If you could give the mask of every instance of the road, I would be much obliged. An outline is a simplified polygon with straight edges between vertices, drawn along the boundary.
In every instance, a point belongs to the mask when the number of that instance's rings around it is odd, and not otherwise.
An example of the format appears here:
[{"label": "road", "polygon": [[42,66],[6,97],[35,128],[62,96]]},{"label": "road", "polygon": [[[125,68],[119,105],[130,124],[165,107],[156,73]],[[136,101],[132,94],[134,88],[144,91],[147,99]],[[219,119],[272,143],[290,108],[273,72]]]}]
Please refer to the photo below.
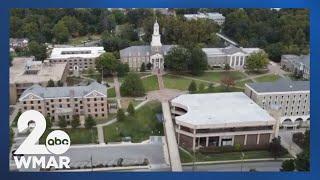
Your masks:
[{"label": "road", "polygon": [[[266,161],[264,162],[247,162],[243,163],[243,171],[249,171],[250,169],[254,169],[257,171],[274,171],[279,171],[279,170],[281,167],[282,161]],[[226,164],[221,164],[201,165],[196,165],[194,172],[195,171],[215,171],[219,172],[234,171],[241,171],[241,163],[228,163]],[[193,171],[193,167],[191,166],[183,166],[183,171]]]}]

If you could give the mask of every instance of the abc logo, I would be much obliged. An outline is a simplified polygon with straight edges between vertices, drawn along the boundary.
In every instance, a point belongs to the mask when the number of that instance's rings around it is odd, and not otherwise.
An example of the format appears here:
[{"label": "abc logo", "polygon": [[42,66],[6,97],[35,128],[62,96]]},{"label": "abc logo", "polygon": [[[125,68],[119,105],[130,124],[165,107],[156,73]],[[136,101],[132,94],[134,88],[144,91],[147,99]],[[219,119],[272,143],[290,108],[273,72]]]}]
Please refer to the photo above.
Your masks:
[{"label": "abc logo", "polygon": [[66,152],[69,149],[70,145],[70,139],[68,135],[68,134],[63,131],[59,130],[54,130],[56,131],[53,131],[47,136],[46,141],[46,146],[48,150],[52,153],[57,154],[62,154]]}]

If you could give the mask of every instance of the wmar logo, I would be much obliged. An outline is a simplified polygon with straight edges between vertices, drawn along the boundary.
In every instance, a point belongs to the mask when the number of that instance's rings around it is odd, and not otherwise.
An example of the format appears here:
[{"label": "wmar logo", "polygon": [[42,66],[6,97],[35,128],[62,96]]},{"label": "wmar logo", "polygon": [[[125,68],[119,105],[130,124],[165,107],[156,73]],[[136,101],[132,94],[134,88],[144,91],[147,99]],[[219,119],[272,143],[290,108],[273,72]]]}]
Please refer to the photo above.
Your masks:
[{"label": "wmar logo", "polygon": [[[40,112],[33,110],[29,110],[22,113],[18,120],[17,127],[19,132],[24,132],[29,126],[28,124],[33,121],[35,123],[35,127],[15,152],[14,154],[19,155],[23,154],[29,156],[14,156],[15,163],[18,169],[23,168],[39,168],[46,169],[55,168],[60,169],[65,168],[69,168],[70,158],[66,156],[56,156],[64,153],[69,149],[71,143],[69,135],[63,131],[59,130],[55,130],[50,133],[46,138],[46,144],[44,145],[38,144],[40,138],[46,130],[46,121],[44,117]],[[49,154],[54,154],[55,156],[52,155]]]}]

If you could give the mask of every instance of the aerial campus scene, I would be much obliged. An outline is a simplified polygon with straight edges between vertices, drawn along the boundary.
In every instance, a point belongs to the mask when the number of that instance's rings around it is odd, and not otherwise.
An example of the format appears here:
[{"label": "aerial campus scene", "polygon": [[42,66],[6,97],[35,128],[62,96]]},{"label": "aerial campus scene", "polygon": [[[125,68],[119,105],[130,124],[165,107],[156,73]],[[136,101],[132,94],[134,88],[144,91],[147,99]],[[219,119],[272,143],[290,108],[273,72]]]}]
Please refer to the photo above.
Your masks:
[{"label": "aerial campus scene", "polygon": [[[45,171],[56,172],[101,171],[105,172],[124,171],[240,171],[245,172],[274,171],[310,171],[309,139],[310,119],[310,81],[309,11],[305,9],[283,9],[279,8],[261,9],[210,9],[204,8],[172,9],[168,8],[156,9],[63,9],[10,9],[10,80],[10,105],[9,109],[10,141],[9,165],[11,171]],[[47,135],[54,130],[62,130],[70,136],[71,146],[63,155],[70,158],[69,168],[40,168],[26,169],[16,168],[15,156],[24,157],[14,153],[36,126],[32,122],[26,131],[20,132],[17,127],[20,115],[29,110],[39,111],[45,118],[46,128],[37,144],[45,144]]]}]

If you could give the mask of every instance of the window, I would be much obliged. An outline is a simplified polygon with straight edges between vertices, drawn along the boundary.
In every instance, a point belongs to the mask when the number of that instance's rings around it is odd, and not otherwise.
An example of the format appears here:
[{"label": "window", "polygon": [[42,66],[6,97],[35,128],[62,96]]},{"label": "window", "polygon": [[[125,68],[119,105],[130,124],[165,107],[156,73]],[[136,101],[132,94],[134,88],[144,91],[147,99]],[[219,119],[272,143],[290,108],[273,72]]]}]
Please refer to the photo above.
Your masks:
[{"label": "window", "polygon": [[33,104],[33,101],[30,101],[30,104]]},{"label": "window", "polygon": [[40,104],[40,101],[38,101],[38,104]]},{"label": "window", "polygon": [[59,98],[59,102],[62,102],[61,98],[60,100]]},{"label": "window", "polygon": [[94,102],[95,101],[98,99],[94,98]]},{"label": "window", "polygon": [[70,104],[68,104],[67,107],[70,107]]},{"label": "window", "polygon": [[53,102],[53,99],[51,99],[51,102]]},{"label": "window", "polygon": [[24,101],[23,104],[26,104],[26,101]]},{"label": "window", "polygon": [[41,106],[38,106],[38,109],[41,109]]}]

